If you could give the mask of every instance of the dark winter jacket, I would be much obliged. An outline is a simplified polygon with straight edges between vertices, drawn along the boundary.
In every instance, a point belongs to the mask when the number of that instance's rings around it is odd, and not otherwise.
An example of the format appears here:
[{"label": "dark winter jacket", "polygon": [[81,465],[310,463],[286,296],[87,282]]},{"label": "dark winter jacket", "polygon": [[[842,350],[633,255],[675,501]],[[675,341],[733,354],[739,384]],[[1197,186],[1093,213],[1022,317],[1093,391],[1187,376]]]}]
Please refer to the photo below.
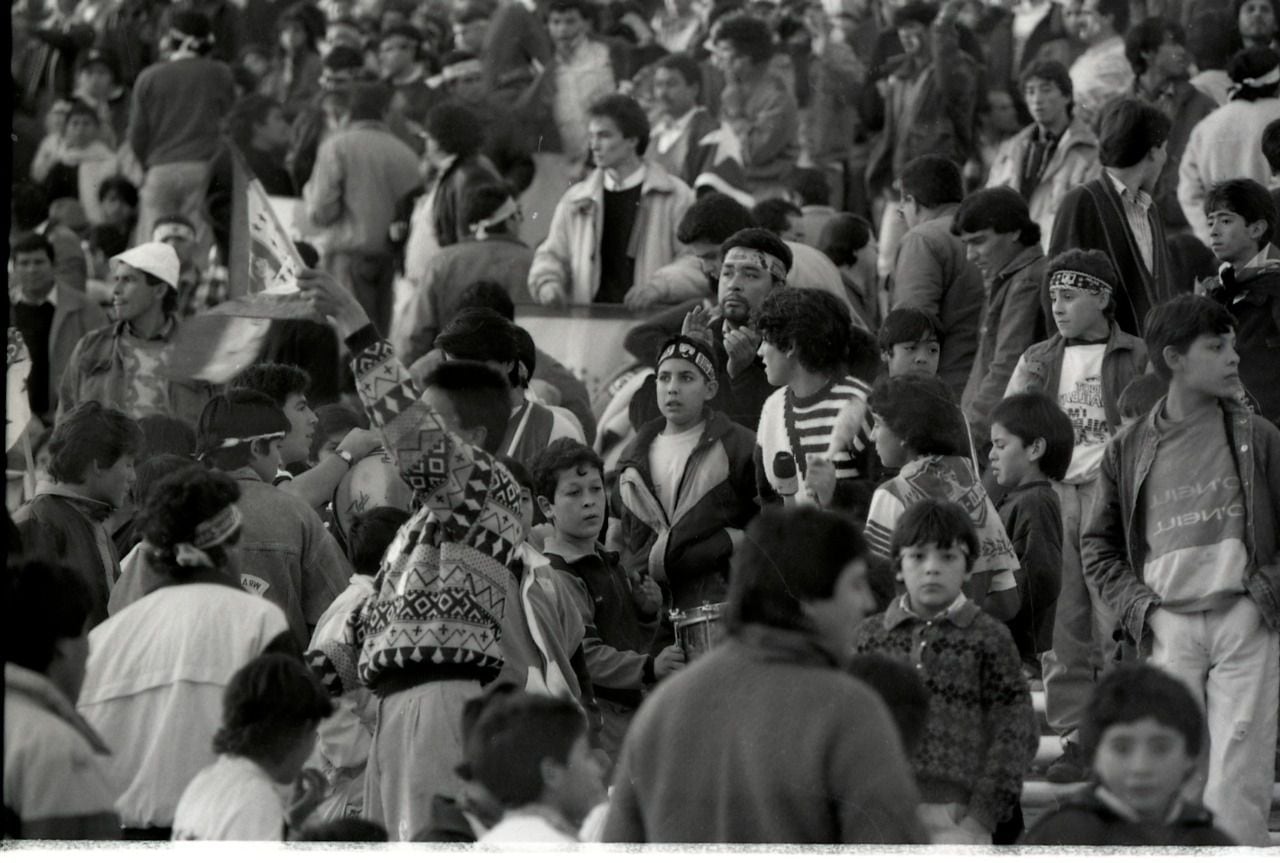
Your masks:
[{"label": "dark winter jacket", "polygon": [[1021,845],[1122,846],[1229,846],[1235,844],[1228,836],[1214,826],[1212,813],[1202,807],[1184,803],[1180,812],[1170,824],[1160,824],[1130,821],[1099,799],[1096,786],[1084,790],[1057,809],[1047,814],[1031,827],[1021,841]]},{"label": "dark winter jacket", "polygon": [[1280,426],[1280,365],[1275,361],[1280,352],[1280,249],[1270,246],[1263,266],[1243,269],[1237,274],[1220,277],[1211,278],[1204,287],[1210,297],[1224,304],[1237,319],[1236,336],[1236,349],[1240,357],[1239,375],[1246,388],[1258,405],[1260,413],[1274,424]]},{"label": "dark winter jacket", "polygon": [[741,531],[757,512],[753,460],[755,434],[718,412],[706,409],[704,433],[691,454],[677,493],[674,514],[667,515],[658,499],[650,472],[649,451],[666,424],[662,417],[643,425],[619,459],[616,495],[621,515],[624,564],[628,571],[646,571],[656,580],[668,584],[672,592],[674,607],[684,609],[723,600],[727,592],[729,560]]}]

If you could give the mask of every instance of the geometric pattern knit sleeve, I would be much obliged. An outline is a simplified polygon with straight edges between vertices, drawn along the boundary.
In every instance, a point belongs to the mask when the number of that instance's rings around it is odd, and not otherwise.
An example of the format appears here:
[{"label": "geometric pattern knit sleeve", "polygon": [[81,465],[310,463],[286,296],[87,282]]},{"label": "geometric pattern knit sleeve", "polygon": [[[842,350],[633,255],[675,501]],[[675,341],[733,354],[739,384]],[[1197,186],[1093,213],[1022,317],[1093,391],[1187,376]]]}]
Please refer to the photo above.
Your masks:
[{"label": "geometric pattern knit sleeve", "polygon": [[981,675],[980,697],[989,741],[982,773],[975,781],[969,805],[969,814],[992,828],[1011,813],[1021,793],[1024,778],[1036,752],[1039,735],[1028,686],[1022,672],[1016,646],[1004,625],[985,615],[980,615],[973,623],[974,629],[982,633],[979,659]]},{"label": "geometric pattern knit sleeve", "polygon": [[429,675],[434,667],[447,674],[462,670],[484,683],[503,665],[501,622],[514,577],[512,568],[523,537],[519,488],[507,470],[493,456],[446,430],[439,415],[422,400],[421,394],[387,342],[376,339],[371,326],[349,338],[358,393],[400,475],[412,491],[414,511],[388,548],[375,581],[375,596],[362,606],[351,636],[360,646],[359,677],[366,686],[374,687],[384,671],[416,669]]},{"label": "geometric pattern knit sleeve", "polygon": [[865,531],[865,536],[872,552],[886,559],[890,559],[892,534],[897,522],[906,509],[903,503],[892,491],[893,482],[891,481],[878,488],[873,494],[868,513]]}]

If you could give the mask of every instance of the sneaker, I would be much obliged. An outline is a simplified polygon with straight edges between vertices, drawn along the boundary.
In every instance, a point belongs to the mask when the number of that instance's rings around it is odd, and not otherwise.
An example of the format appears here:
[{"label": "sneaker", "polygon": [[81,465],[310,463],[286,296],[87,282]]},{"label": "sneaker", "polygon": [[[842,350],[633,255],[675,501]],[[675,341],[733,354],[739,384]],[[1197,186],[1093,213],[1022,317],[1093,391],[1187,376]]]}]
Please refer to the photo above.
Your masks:
[{"label": "sneaker", "polygon": [[1088,766],[1085,762],[1078,744],[1072,741],[1067,741],[1064,745],[1063,754],[1050,764],[1046,771],[1045,777],[1050,783],[1061,784],[1079,783],[1086,780],[1088,772]]}]

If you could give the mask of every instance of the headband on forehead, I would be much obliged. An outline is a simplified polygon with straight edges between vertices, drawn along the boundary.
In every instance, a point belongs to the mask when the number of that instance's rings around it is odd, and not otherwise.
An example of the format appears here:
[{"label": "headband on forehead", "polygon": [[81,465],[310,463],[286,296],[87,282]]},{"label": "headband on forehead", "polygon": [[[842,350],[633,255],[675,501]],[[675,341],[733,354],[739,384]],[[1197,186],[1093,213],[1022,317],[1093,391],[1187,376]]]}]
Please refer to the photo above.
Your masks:
[{"label": "headband on forehead", "polygon": [[716,378],[715,365],[708,348],[700,342],[685,336],[677,336],[667,343],[661,351],[656,368],[660,368],[662,363],[673,357],[686,360],[694,364],[704,375],[708,381],[714,382]]},{"label": "headband on forehead", "polygon": [[476,238],[482,240],[487,237],[489,229],[501,224],[517,214],[519,210],[518,206],[512,198],[507,197],[495,212],[486,218],[471,224],[468,229]]},{"label": "headband on forehead", "polygon": [[228,504],[223,510],[197,525],[192,541],[176,543],[173,550],[175,560],[178,565],[186,568],[203,567],[212,568],[214,565],[206,550],[223,544],[242,526],[243,520],[241,511],[233,504]]},{"label": "headband on forehead", "polygon": [[738,258],[738,262],[749,262],[754,263],[771,274],[775,279],[785,282],[787,275],[787,269],[781,259],[767,252],[744,246],[735,246],[727,251],[725,255],[726,262],[732,257]]},{"label": "headband on forehead", "polygon": [[482,67],[480,59],[468,59],[444,67],[441,77],[444,83],[449,83],[470,75],[482,75]]},{"label": "headband on forehead", "polygon": [[1073,270],[1058,270],[1051,275],[1048,288],[1062,287],[1080,290],[1094,294],[1104,293],[1109,294],[1113,292],[1113,287],[1105,281],[1093,275]]},{"label": "headband on forehead", "polygon": [[287,432],[272,432],[242,437],[232,437],[219,440],[216,445],[208,446],[200,455],[200,459],[216,450],[232,448],[241,444],[250,443],[261,440],[282,439],[286,436]]},{"label": "headband on forehead", "polygon": [[175,237],[194,242],[196,235],[194,229],[179,222],[162,222],[157,224],[153,231],[153,240],[161,242],[170,237]]}]

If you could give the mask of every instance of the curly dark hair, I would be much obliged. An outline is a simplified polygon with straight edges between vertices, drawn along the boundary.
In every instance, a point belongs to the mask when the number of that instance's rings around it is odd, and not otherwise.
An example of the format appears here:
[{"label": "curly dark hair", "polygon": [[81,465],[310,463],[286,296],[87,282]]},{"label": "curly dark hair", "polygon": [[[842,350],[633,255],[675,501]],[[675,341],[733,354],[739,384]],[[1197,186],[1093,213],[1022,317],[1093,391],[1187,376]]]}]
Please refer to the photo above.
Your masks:
[{"label": "curly dark hair", "polygon": [[90,467],[96,465],[104,470],[114,465],[125,455],[137,456],[142,450],[144,441],[142,432],[137,423],[122,412],[106,406],[94,399],[75,406],[56,423],[49,444],[49,473],[55,481],[67,483],[83,482]]},{"label": "curly dark hair", "polygon": [[425,120],[425,130],[445,152],[463,158],[474,155],[479,152],[484,142],[485,132],[484,124],[475,112],[460,104],[446,102],[431,109]]},{"label": "curly dark hair", "polygon": [[957,426],[963,419],[953,393],[938,376],[911,373],[883,379],[876,384],[868,401],[871,410],[914,455],[955,455],[961,451],[959,440],[964,436]]},{"label": "curly dark hair", "polygon": [[[157,483],[150,491],[139,515],[139,522],[143,538],[154,548],[148,551],[147,561],[164,574],[178,578],[190,570],[176,565],[173,548],[176,544],[193,540],[197,526],[239,499],[240,491],[236,482],[224,474],[198,465],[192,465],[169,475]],[[216,567],[224,567],[227,560],[222,545],[205,550]],[[226,541],[233,544],[238,538],[238,532]]]},{"label": "curly dark hair", "polygon": [[290,395],[299,394],[305,395],[309,392],[311,384],[310,375],[303,369],[297,366],[281,363],[262,362],[254,364],[241,372],[227,385],[227,389],[250,389],[267,395],[281,409]]},{"label": "curly dark hair", "polygon": [[536,459],[531,466],[534,494],[554,502],[556,488],[561,474],[567,470],[582,468],[593,468],[598,471],[603,479],[604,469],[602,458],[590,448],[569,438],[559,438],[551,443]]},{"label": "curly dark hair", "polygon": [[852,320],[846,306],[829,293],[812,289],[781,287],[769,292],[765,297],[756,315],[755,325],[762,338],[783,351],[794,350],[800,365],[811,372],[837,373],[846,365]]},{"label": "curly dark hair", "polygon": [[712,192],[700,196],[686,210],[677,227],[677,240],[684,245],[700,242],[721,244],[740,230],[757,227],[749,209],[725,193]]},{"label": "curly dark hair", "polygon": [[713,41],[718,42],[722,41],[730,43],[734,52],[744,55],[757,65],[768,62],[773,53],[773,38],[767,24],[763,21],[743,13],[736,13],[722,18],[713,29]]},{"label": "curly dark hair", "polygon": [[904,548],[932,543],[939,548],[957,547],[965,554],[967,569],[971,570],[980,553],[980,543],[971,518],[962,506],[951,501],[925,497],[907,508],[898,519],[892,532],[890,559],[900,568],[900,556]]},{"label": "curly dark hair", "polygon": [[332,703],[323,685],[297,657],[272,651],[255,658],[233,675],[224,693],[222,726],[213,737],[214,753],[240,755],[258,762],[273,762],[310,726],[330,716],[333,711]]}]

